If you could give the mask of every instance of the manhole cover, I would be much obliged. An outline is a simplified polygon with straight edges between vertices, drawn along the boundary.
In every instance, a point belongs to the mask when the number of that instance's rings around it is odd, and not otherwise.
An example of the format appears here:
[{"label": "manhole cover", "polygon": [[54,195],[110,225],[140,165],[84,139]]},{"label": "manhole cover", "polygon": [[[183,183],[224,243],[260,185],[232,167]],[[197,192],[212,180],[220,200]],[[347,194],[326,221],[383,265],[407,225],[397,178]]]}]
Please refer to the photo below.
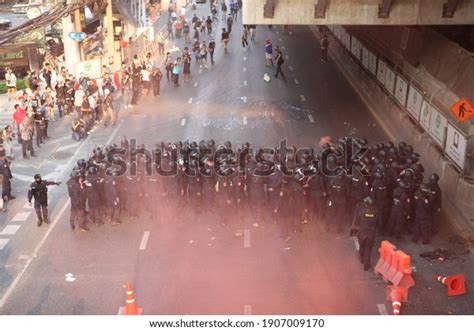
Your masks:
[{"label": "manhole cover", "polygon": [[72,157],[73,155],[73,153],[67,152],[56,152],[51,155],[51,159],[56,160],[64,160]]}]

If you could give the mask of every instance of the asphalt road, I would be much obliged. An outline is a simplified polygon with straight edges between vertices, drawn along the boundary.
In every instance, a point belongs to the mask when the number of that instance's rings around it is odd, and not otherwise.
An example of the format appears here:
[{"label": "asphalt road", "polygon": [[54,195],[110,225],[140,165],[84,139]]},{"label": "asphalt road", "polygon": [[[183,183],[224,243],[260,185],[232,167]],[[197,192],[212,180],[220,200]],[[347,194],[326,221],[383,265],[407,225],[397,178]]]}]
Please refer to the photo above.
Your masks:
[{"label": "asphalt road", "polygon": [[[150,146],[159,141],[196,140],[212,138],[219,142],[229,140],[236,143],[248,142],[261,146],[276,146],[280,140],[287,139],[289,145],[316,147],[320,137],[327,135],[336,138],[342,135],[365,137],[372,141],[386,140],[386,136],[334,63],[320,63],[319,46],[311,31],[306,27],[295,28],[293,36],[281,35],[281,29],[257,28],[257,41],[245,52],[240,45],[240,26],[236,24],[231,35],[230,52],[227,56],[218,46],[215,66],[201,69],[193,62],[191,80],[175,88],[163,80],[162,97],[158,100],[151,96],[140,101],[140,107],[120,112],[117,128],[97,129],[85,142],[78,144],[68,141],[68,122],[56,126],[55,141],[40,151],[41,166],[36,169],[21,161],[14,171],[24,182],[15,181],[18,197],[6,214],[0,216],[0,229],[10,225],[20,225],[14,236],[0,235],[9,240],[0,253],[0,314],[117,314],[125,299],[123,285],[132,280],[139,305],[149,314],[382,314],[390,311],[390,303],[385,300],[386,284],[371,272],[364,272],[357,259],[356,244],[348,235],[327,234],[317,221],[313,220],[287,242],[280,238],[280,229],[270,216],[259,224],[244,210],[223,210],[219,205],[205,206],[197,213],[156,200],[160,212],[154,215],[144,213],[136,220],[123,219],[122,226],[92,227],[89,233],[71,232],[68,222],[69,211],[65,185],[51,190],[50,199],[53,225],[36,228],[34,213],[24,205],[28,177],[38,170],[54,179],[65,179],[74,160],[89,153],[94,145],[115,141],[123,134]],[[430,292],[417,290],[416,304],[404,306],[401,313],[422,314],[472,313],[472,299],[465,297],[456,302],[445,300],[444,289]],[[265,67],[263,40],[267,37],[284,49],[286,81],[273,78],[272,69]],[[429,264],[419,265],[416,271],[423,287],[429,283]],[[473,259],[468,255],[461,262],[449,262],[451,270],[458,268],[473,270]],[[71,153],[61,160],[51,160],[49,156],[59,151]],[[28,213],[26,221],[18,221],[18,213]],[[183,48],[182,39],[167,45]],[[413,245],[401,244],[414,252],[420,249]],[[424,304],[429,301],[439,303],[439,308]],[[268,83],[263,80],[264,72],[273,79]],[[377,261],[374,248],[372,266]],[[243,236],[235,236],[238,230],[243,230]],[[230,220],[226,226],[221,223],[224,219]]]}]

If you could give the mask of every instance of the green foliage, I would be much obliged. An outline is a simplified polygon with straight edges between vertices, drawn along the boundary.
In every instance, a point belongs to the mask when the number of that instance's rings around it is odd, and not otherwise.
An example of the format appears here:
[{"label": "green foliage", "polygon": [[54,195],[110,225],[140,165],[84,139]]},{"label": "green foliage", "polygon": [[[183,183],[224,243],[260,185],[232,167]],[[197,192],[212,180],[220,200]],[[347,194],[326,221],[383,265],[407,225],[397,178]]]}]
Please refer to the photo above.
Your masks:
[{"label": "green foliage", "polygon": [[[22,90],[26,89],[26,79],[18,79],[17,82],[17,90]],[[3,80],[1,80],[0,83],[0,94],[3,94],[7,92],[6,82]]]}]

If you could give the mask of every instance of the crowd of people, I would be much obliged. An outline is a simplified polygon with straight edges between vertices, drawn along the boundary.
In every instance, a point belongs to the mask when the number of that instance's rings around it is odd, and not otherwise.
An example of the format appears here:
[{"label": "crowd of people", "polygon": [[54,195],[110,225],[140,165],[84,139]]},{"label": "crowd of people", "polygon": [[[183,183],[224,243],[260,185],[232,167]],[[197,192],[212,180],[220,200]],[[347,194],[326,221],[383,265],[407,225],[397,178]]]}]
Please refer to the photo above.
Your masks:
[{"label": "crowd of people", "polygon": [[[281,235],[286,241],[307,222],[320,222],[327,230],[340,232],[365,226],[367,218],[373,222],[373,235],[368,242],[373,245],[376,229],[382,235],[402,240],[405,235],[412,234],[412,238],[416,243],[421,237],[423,244],[428,243],[430,238],[438,229],[438,220],[441,207],[441,194],[438,184],[439,177],[433,173],[424,182],[424,170],[417,153],[413,152],[413,147],[402,142],[397,146],[390,142],[373,144],[369,147],[365,139],[353,139],[343,137],[335,144],[325,143],[319,152],[308,149],[287,148],[263,149],[252,148],[248,142],[235,150],[230,142],[218,146],[213,140],[188,143],[158,144],[149,153],[143,145],[132,149],[126,139],[119,146],[115,145],[95,149],[89,159],[79,160],[71,175],[68,185],[73,208],[71,226],[79,223],[81,228],[87,228],[86,223],[102,224],[107,221],[115,225],[128,218],[147,215],[160,215],[159,210],[165,208],[182,211],[187,208],[194,214],[204,212],[215,213],[223,224],[250,217],[257,223],[275,220],[281,225]],[[368,148],[366,152],[356,157],[347,158],[349,148],[361,150]]]}]

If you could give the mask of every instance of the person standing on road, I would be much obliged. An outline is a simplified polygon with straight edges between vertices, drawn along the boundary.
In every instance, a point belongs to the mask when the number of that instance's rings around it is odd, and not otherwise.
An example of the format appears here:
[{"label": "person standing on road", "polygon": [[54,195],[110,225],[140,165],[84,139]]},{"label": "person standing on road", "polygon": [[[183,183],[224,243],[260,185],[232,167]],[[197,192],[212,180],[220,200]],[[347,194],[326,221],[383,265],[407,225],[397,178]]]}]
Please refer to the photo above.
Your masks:
[{"label": "person standing on road", "polygon": [[[159,32],[156,41],[157,39],[158,49],[159,55],[164,55],[164,49],[165,51],[164,42],[164,37],[162,32]],[[189,29],[188,30],[189,32]]]},{"label": "person standing on road", "polygon": [[172,72],[173,74],[173,78],[174,86],[177,87],[179,86],[179,75],[181,71],[181,59],[182,58],[178,57],[173,66]]},{"label": "person standing on road", "polygon": [[160,96],[160,88],[161,80],[163,75],[160,69],[159,68],[155,68],[153,71],[151,78],[151,81],[153,89],[153,94],[154,96],[159,98]]},{"label": "person standing on road", "polygon": [[143,87],[143,94],[146,98],[148,96],[150,88],[150,77],[151,73],[150,71],[150,67],[144,66],[143,67],[141,71],[141,79]]},{"label": "person standing on road", "polygon": [[104,92],[105,96],[102,106],[104,115],[104,126],[107,127],[110,121],[112,122],[112,126],[115,126],[115,113],[113,107],[113,102],[112,97],[110,93],[110,90],[106,89],[105,90]]},{"label": "person standing on road", "polygon": [[208,49],[210,57],[211,63],[213,66],[214,62],[214,54],[215,46],[215,42],[214,38],[211,37],[211,39],[208,44]]},{"label": "person standing on road", "polygon": [[132,104],[131,106],[132,80],[130,74],[126,71],[125,71],[122,78],[122,90],[123,104],[124,108],[133,108]]},{"label": "person standing on road", "polygon": [[28,160],[27,151],[30,151],[30,153],[32,157],[36,157],[33,147],[32,139],[34,130],[29,117],[25,116],[22,122],[19,127],[23,158]]},{"label": "person standing on road", "polygon": [[248,30],[245,26],[243,29],[241,40],[242,38],[242,47],[245,49],[247,46],[249,49],[248,38]]},{"label": "person standing on road", "polygon": [[171,81],[172,75],[173,61],[171,56],[169,52],[166,53],[166,58],[164,62],[165,64],[165,68],[166,72],[167,80],[169,83]]},{"label": "person standing on road", "polygon": [[221,44],[224,49],[226,55],[228,52],[228,48],[229,34],[226,30],[225,28],[222,29],[221,38]]},{"label": "person standing on road", "polygon": [[190,68],[191,66],[191,55],[189,51],[188,47],[185,47],[183,51],[182,57],[183,59],[183,78],[185,82],[188,81],[189,81],[189,76],[191,72]]},{"label": "person standing on road", "polygon": [[268,68],[271,64],[273,67],[273,46],[270,40],[266,38],[265,43],[265,49],[266,65]]},{"label": "person standing on road", "polygon": [[[191,44],[190,33],[190,27],[187,21],[185,21],[183,25],[183,32],[184,36],[185,44]],[[162,55],[161,53],[160,55]]]},{"label": "person standing on road", "polygon": [[67,182],[68,194],[70,198],[71,202],[70,225],[72,230],[74,230],[77,223],[81,230],[81,231],[85,232],[89,230],[85,224],[85,195],[81,172],[78,170],[71,172],[70,178]]},{"label": "person standing on road", "polygon": [[328,38],[325,34],[322,36],[321,43],[321,61],[326,62],[327,62],[327,56],[329,44]]},{"label": "person standing on road", "polygon": [[174,39],[173,28],[173,22],[170,20],[168,20],[167,25],[168,39],[172,40]]},{"label": "person standing on road", "polygon": [[359,260],[363,265],[365,271],[369,270],[370,266],[370,261],[372,248],[375,240],[377,226],[378,220],[377,222],[378,214],[377,209],[374,205],[374,201],[370,196],[364,198],[362,207],[359,211],[355,221],[355,225],[359,227],[358,235],[359,247]]},{"label": "person standing on road", "polygon": [[231,34],[233,22],[233,19],[231,14],[229,14],[227,18],[227,30],[229,34]]},{"label": "person standing on road", "polygon": [[282,52],[278,46],[276,46],[276,52],[275,61],[277,65],[275,76],[277,79],[278,77],[278,75],[281,74],[282,78],[285,79],[285,76],[283,72],[281,67],[284,63],[284,57]]},{"label": "person standing on road", "polygon": [[206,24],[208,35],[211,35],[212,33],[212,27],[213,21],[211,17],[212,16],[208,16],[206,20]]},{"label": "person standing on road", "polygon": [[208,68],[207,61],[207,55],[208,51],[207,50],[207,46],[205,42],[203,42],[200,47],[199,54],[200,63],[200,67],[201,69],[204,65],[205,68]]},{"label": "person standing on road", "polygon": [[8,101],[10,101],[15,98],[16,91],[17,85],[17,79],[15,75],[11,69],[7,67],[5,76],[7,91],[8,97]]},{"label": "person standing on road", "polygon": [[49,224],[50,222],[48,218],[48,186],[55,185],[59,186],[62,182],[47,181],[42,179],[40,174],[36,174],[34,177],[34,182],[30,186],[28,193],[28,201],[31,206],[32,197],[34,197],[34,207],[38,218],[37,227],[41,226],[43,222]]},{"label": "person standing on road", "polygon": [[222,21],[226,21],[225,20],[227,16],[227,6],[224,0],[223,2],[222,0],[221,4],[222,20]]},{"label": "person standing on road", "polygon": [[10,163],[5,157],[5,151],[1,150],[0,151],[0,175],[2,175],[2,200],[5,202],[15,199],[16,197],[11,195],[11,179],[13,178],[10,167]]}]

